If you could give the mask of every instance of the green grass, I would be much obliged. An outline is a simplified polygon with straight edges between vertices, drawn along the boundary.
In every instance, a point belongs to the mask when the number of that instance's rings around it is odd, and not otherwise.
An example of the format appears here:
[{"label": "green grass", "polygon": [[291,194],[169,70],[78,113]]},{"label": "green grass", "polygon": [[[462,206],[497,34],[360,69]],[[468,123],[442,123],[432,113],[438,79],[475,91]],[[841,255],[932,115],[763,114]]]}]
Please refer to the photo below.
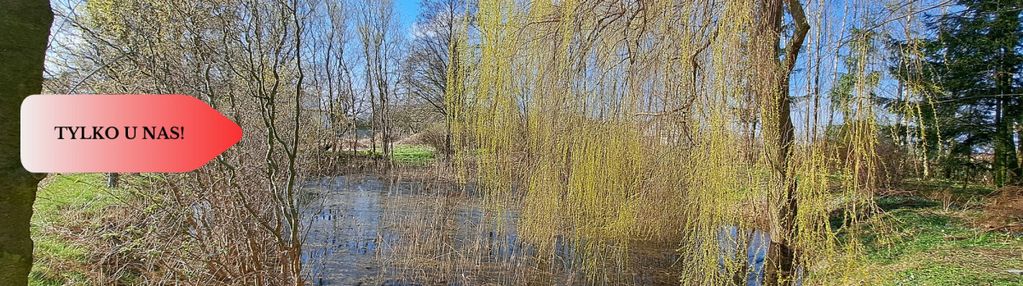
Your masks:
[{"label": "green grass", "polygon": [[75,242],[75,236],[82,228],[93,228],[100,223],[99,218],[106,207],[117,202],[116,192],[105,188],[105,176],[98,174],[55,175],[43,180],[37,193],[31,225],[32,237],[35,243],[34,252],[35,259],[30,276],[30,285],[72,285],[87,284],[87,268],[89,261],[89,251],[88,246]]},{"label": "green grass", "polygon": [[435,158],[435,150],[432,148],[427,146],[411,145],[400,145],[394,147],[392,159],[395,163],[406,165],[419,166],[423,166],[432,163]]},{"label": "green grass", "polygon": [[[420,145],[394,145],[392,152],[392,161],[396,164],[410,166],[425,166],[431,164],[435,158],[435,151],[432,147]],[[365,150],[356,151],[356,155],[373,158],[379,158],[383,157],[382,151],[379,148],[376,152]]]},{"label": "green grass", "polygon": [[877,203],[888,212],[895,233],[889,234],[892,243],[881,244],[870,241],[868,245],[867,267],[877,275],[883,276],[882,280],[888,285],[1023,285],[1023,276],[1009,273],[1009,269],[1023,269],[1023,235],[998,232],[988,232],[975,227],[972,221],[981,215],[981,211],[971,204],[961,204],[946,211],[941,203],[926,198],[930,192],[949,191],[964,201],[980,201],[990,190],[976,187],[964,188],[932,182],[928,182],[911,195],[880,198]]}]

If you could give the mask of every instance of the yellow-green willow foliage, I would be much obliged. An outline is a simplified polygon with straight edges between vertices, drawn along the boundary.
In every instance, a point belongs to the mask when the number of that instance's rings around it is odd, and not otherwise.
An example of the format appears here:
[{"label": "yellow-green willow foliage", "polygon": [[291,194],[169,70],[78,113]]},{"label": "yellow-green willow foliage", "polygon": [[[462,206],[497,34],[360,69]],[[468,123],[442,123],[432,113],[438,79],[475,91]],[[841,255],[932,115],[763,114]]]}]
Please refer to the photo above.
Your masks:
[{"label": "yellow-green willow foliage", "polygon": [[[843,117],[848,126],[841,140],[852,147],[845,153],[828,152],[828,142],[816,137],[782,146],[785,122],[789,122],[786,78],[790,71],[780,59],[778,24],[781,1],[605,1],[573,0],[543,1],[480,0],[477,13],[478,36],[463,30],[459,54],[468,55],[452,66],[474,66],[477,78],[469,80],[465,70],[449,69],[448,102],[460,165],[471,161],[480,190],[501,209],[519,209],[520,235],[543,253],[554,252],[558,241],[568,241],[577,251],[594,256],[584,268],[598,269],[597,264],[629,264],[622,251],[637,240],[677,243],[683,260],[682,284],[719,285],[745,278],[746,245],[752,231],[761,230],[794,250],[795,264],[802,269],[804,284],[819,285],[838,278],[849,284],[859,273],[852,268],[859,252],[855,239],[840,241],[828,218],[833,211],[845,212],[848,226],[870,211],[877,126],[865,86],[859,86]],[[740,234],[733,239],[724,235],[733,226]]]}]

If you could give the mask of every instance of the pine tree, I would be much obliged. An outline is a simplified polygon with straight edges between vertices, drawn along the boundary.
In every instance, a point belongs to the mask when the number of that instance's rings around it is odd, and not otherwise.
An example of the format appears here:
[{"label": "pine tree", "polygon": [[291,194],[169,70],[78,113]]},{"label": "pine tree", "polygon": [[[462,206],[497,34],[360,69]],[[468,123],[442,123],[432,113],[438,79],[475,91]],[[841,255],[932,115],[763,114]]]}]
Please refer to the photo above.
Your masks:
[{"label": "pine tree", "polygon": [[933,18],[928,25],[935,35],[931,38],[919,41],[923,53],[922,76],[916,83],[906,70],[904,57],[895,74],[903,81],[933,93],[931,102],[917,102],[931,110],[923,113],[934,117],[924,120],[926,144],[941,144],[940,148],[931,145],[930,150],[944,149],[947,153],[945,158],[946,174],[951,173],[948,169],[961,169],[963,165],[978,161],[979,155],[993,151],[990,170],[997,186],[1018,183],[1022,174],[1017,154],[1017,144],[1013,132],[1015,126],[1022,121],[1019,72],[1023,57],[1020,52],[1022,31],[1019,18],[1023,0],[959,0],[957,10]]}]

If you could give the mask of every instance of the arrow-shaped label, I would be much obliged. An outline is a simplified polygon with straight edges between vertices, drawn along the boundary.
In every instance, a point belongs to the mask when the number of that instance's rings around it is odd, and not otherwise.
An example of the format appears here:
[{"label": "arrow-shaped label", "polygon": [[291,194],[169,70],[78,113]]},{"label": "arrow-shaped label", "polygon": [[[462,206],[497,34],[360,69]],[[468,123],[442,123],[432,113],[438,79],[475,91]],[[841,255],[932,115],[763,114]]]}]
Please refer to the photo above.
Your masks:
[{"label": "arrow-shaped label", "polygon": [[243,135],[240,127],[202,101],[188,95],[33,95],[24,100],[21,107],[21,161],[26,170],[33,172],[187,172],[197,169],[239,141]]}]

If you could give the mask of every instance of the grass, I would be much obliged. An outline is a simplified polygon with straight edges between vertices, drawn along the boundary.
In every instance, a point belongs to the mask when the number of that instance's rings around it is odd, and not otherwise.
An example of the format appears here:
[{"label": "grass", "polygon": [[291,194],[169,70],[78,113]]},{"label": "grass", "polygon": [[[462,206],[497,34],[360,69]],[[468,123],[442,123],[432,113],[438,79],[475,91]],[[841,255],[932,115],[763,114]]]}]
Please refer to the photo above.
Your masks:
[{"label": "grass", "polygon": [[95,228],[101,223],[100,218],[104,209],[117,201],[117,191],[106,188],[103,174],[87,174],[61,175],[55,174],[42,181],[39,188],[34,206],[34,212],[31,222],[32,237],[35,243],[34,252],[35,259],[30,276],[30,285],[73,285],[88,284],[89,251],[88,246],[75,242],[75,237],[82,229]]},{"label": "grass", "polygon": [[[973,222],[982,214],[977,203],[992,190],[975,187],[967,188],[945,185],[940,182],[913,182],[908,188],[914,191],[909,195],[879,198],[878,205],[888,211],[895,231],[890,235],[893,242],[889,244],[868,243],[869,248],[866,266],[888,285],[1023,285],[1023,275],[1011,274],[1006,270],[1023,268],[1023,234],[984,231],[976,227]],[[933,192],[951,192],[958,199],[951,209],[944,203],[929,198]]]},{"label": "grass", "polygon": [[432,147],[417,145],[399,145],[394,147],[392,158],[393,162],[404,165],[423,166],[432,163],[435,158],[435,151]]}]

